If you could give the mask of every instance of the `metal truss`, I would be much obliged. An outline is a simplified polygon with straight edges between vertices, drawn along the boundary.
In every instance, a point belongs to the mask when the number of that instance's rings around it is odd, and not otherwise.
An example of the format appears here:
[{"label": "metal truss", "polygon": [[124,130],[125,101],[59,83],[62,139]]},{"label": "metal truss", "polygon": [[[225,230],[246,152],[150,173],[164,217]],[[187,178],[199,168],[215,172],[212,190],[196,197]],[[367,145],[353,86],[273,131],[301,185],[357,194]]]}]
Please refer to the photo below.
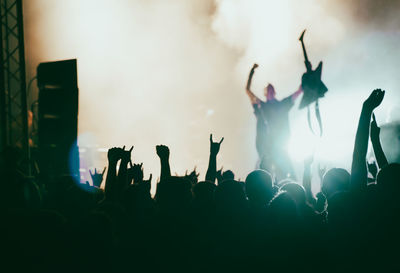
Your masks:
[{"label": "metal truss", "polygon": [[0,0],[0,18],[1,22],[0,32],[1,36],[0,55],[1,64],[0,75],[0,127],[1,125],[0,139],[1,149],[7,146],[17,147],[21,152],[18,157],[20,171],[27,175],[30,175],[29,164],[29,149],[27,105],[26,90],[26,80],[25,63],[24,42],[23,15],[22,0]]}]

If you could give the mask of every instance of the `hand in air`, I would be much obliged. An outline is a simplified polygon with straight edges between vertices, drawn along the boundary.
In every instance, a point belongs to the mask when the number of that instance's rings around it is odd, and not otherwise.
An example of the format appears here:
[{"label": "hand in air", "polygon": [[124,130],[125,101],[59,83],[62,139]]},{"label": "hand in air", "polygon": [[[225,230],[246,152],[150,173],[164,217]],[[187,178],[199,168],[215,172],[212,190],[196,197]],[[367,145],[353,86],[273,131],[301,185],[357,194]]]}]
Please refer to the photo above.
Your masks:
[{"label": "hand in air", "polygon": [[99,188],[102,182],[104,174],[106,170],[106,167],[104,167],[103,171],[100,173],[99,171],[98,173],[96,168],[94,169],[94,173],[91,172],[91,170],[89,170],[90,175],[92,179],[93,185],[94,186],[98,188]]},{"label": "hand in air", "polygon": [[152,174],[151,173],[148,180],[144,180],[139,184],[138,185],[143,189],[150,195],[151,185],[152,178]]},{"label": "hand in air", "polygon": [[377,124],[376,119],[374,113],[372,116],[373,119],[371,123],[371,127],[370,131],[371,135],[371,140],[375,140],[379,139],[380,133],[380,128]]},{"label": "hand in air", "polygon": [[216,156],[219,152],[221,143],[223,142],[224,138],[223,136],[219,142],[213,142],[213,138],[211,133],[210,135],[210,152],[211,154]]},{"label": "hand in air", "polygon": [[109,149],[107,154],[108,160],[110,164],[115,164],[122,158],[124,150],[122,148],[114,147],[110,149]]},{"label": "hand in air", "polygon": [[157,145],[156,148],[156,152],[160,159],[169,159],[170,152],[168,147],[164,145]]},{"label": "hand in air", "polygon": [[130,163],[130,167],[128,170],[128,180],[131,181],[132,181],[133,178],[133,183],[137,184],[143,181],[144,174],[143,173],[143,163],[139,164],[134,164]]},{"label": "hand in air", "polygon": [[197,167],[194,167],[193,171],[192,172],[188,174],[188,171],[185,172],[185,178],[191,181],[192,184],[194,184],[198,183],[198,178],[200,173],[197,173]]},{"label": "hand in air", "polygon": [[371,111],[373,110],[380,105],[384,97],[385,93],[386,92],[380,89],[376,89],[374,90],[373,90],[369,97],[365,100],[363,106],[367,108],[367,109]]},{"label": "hand in air", "polygon": [[253,69],[255,69],[259,67],[260,66],[256,63],[255,63],[252,68]]},{"label": "hand in air", "polygon": [[126,164],[131,161],[131,153],[133,149],[134,146],[130,146],[132,147],[128,150],[125,150],[125,146],[122,148],[123,152],[122,150],[122,155],[121,157],[122,161],[126,163]]},{"label": "hand in air", "polygon": [[378,172],[378,168],[376,162],[374,161],[370,162],[367,163],[368,170],[375,179],[376,177]]}]

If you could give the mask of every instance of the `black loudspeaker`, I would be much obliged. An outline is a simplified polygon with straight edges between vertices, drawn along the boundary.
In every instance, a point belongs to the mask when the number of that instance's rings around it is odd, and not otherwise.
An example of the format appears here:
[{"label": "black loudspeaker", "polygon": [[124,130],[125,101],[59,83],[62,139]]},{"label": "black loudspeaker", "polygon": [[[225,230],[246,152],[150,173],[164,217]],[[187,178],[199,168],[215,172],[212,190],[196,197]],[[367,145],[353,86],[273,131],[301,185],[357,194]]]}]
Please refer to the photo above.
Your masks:
[{"label": "black loudspeaker", "polygon": [[78,124],[78,95],[77,72],[77,64],[76,59],[62,61],[41,63],[37,68],[37,81],[39,90],[38,131],[39,167],[42,174],[54,176],[67,175],[75,176],[79,178],[79,156],[77,144]]}]

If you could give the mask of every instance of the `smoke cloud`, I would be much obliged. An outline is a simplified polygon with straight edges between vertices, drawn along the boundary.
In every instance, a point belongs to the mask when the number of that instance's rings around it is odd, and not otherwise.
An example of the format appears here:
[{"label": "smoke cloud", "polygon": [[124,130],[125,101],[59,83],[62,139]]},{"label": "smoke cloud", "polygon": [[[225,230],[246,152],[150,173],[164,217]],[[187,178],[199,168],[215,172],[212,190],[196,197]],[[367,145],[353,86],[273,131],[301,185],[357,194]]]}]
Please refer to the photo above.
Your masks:
[{"label": "smoke cloud", "polygon": [[[254,167],[257,158],[255,148],[255,119],[244,89],[250,67],[256,61],[260,66],[255,75],[252,88],[257,95],[262,97],[264,87],[270,82],[276,87],[278,98],[283,98],[295,91],[305,70],[303,57],[298,37],[303,29],[307,29],[305,42],[312,64],[324,60],[323,80],[330,90],[320,104],[324,121],[325,133],[323,139],[316,139],[308,130],[304,111],[293,109],[291,113],[292,140],[289,148],[301,175],[301,160],[314,149],[318,159],[339,167],[349,167],[355,130],[361,105],[372,89],[379,87],[388,90],[383,106],[377,111],[378,122],[384,122],[392,108],[400,101],[396,91],[400,84],[397,71],[400,55],[397,49],[399,42],[397,14],[400,8],[397,1],[350,1],[286,0],[274,1],[252,0],[168,0],[118,0],[32,0],[24,2],[28,76],[33,77],[39,62],[73,58],[78,58],[80,97],[80,111],[79,128],[81,145],[97,144],[100,149],[116,145],[135,145],[133,161],[144,162],[145,171],[158,175],[159,168],[154,146],[162,143],[170,146],[172,170],[181,173],[197,165],[203,178],[207,167],[210,133],[225,138],[218,161],[225,169],[232,168],[242,179]],[[91,165],[106,163],[104,154],[102,160]],[[36,93],[32,89],[30,101],[34,100]]]}]

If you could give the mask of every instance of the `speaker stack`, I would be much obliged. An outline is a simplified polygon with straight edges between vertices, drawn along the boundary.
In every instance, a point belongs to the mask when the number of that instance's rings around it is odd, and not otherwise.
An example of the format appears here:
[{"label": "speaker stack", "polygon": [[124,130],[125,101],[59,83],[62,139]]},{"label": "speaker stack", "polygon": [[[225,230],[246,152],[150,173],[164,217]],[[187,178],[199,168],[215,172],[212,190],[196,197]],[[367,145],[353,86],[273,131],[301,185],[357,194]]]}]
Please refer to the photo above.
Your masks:
[{"label": "speaker stack", "polygon": [[55,176],[70,175],[79,177],[79,155],[77,145],[78,121],[78,95],[77,72],[77,59],[59,61],[42,63],[37,67],[37,81],[39,90],[38,131],[39,164],[40,174]]}]

